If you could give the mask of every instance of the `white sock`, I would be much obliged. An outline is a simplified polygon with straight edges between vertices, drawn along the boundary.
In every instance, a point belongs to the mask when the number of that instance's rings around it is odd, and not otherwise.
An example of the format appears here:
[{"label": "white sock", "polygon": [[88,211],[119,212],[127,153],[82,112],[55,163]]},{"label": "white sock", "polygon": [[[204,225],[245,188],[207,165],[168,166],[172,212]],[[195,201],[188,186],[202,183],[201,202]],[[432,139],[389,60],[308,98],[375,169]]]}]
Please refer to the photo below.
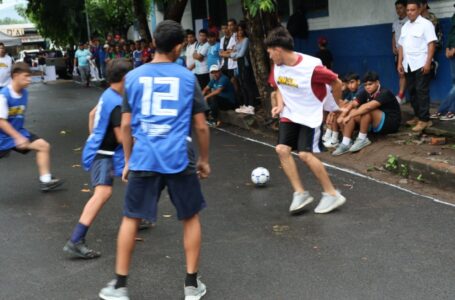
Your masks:
[{"label": "white sock", "polygon": [[347,146],[351,144],[351,138],[347,137],[343,137],[342,141],[342,145],[343,144]]},{"label": "white sock", "polygon": [[335,130],[332,134],[331,139],[331,143],[335,144],[334,143],[338,142],[339,132],[335,132]]},{"label": "white sock", "polygon": [[367,138],[367,134],[366,133],[362,133],[360,131],[357,138],[361,140],[363,140]]},{"label": "white sock", "polygon": [[327,129],[325,133],[325,138],[327,139],[331,137],[333,132],[331,129]]},{"label": "white sock", "polygon": [[40,179],[41,182],[46,183],[50,182],[52,178],[51,174],[49,173],[50,174],[41,175],[39,179]]}]

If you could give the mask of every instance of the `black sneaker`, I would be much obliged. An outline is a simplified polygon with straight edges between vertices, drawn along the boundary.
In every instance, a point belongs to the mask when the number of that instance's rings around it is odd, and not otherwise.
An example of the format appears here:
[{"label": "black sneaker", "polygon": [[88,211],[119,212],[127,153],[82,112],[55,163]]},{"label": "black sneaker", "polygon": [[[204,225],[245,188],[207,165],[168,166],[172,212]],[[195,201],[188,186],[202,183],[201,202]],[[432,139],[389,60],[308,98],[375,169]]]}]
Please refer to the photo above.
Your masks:
[{"label": "black sneaker", "polygon": [[87,259],[89,259],[98,258],[101,254],[101,253],[91,249],[87,247],[86,243],[85,245],[85,240],[82,240],[76,243],[73,243],[70,239],[65,245],[63,249],[63,251],[72,255],[76,257]]},{"label": "black sneaker", "polygon": [[154,226],[154,222],[153,224],[152,222],[145,219],[141,219],[141,222],[140,222],[138,230],[145,230],[153,227]]},{"label": "black sneaker", "polygon": [[60,179],[52,178],[51,181],[45,183],[40,181],[40,187],[41,191],[46,192],[54,189],[60,186],[64,183],[64,180]]}]

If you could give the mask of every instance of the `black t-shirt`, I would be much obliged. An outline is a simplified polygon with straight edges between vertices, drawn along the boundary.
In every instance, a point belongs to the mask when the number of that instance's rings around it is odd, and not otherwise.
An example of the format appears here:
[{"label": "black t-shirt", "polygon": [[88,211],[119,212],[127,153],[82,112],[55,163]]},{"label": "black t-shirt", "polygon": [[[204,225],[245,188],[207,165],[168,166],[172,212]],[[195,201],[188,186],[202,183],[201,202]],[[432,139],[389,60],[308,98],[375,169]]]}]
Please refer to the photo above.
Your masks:
[{"label": "black t-shirt", "polygon": [[380,90],[372,95],[370,95],[367,91],[363,91],[357,96],[357,100],[360,105],[364,104],[370,101],[375,100],[379,102],[380,104],[379,110],[383,111],[386,115],[387,118],[390,118],[396,122],[401,123],[401,111],[400,106],[397,101],[396,98],[392,92],[384,88],[380,88]]},{"label": "black t-shirt", "polygon": [[[194,99],[192,109],[192,115],[200,113],[206,113],[209,109],[201,90],[199,83],[196,78],[194,89]],[[182,173],[186,175],[195,174],[196,172],[196,156],[193,147],[192,142],[188,141],[187,145],[188,157],[189,163],[187,167]],[[122,113],[131,113],[131,107],[125,94],[124,99],[123,97]],[[140,177],[144,177],[157,175],[157,172],[141,171],[133,171],[134,175]]]},{"label": "black t-shirt", "polygon": [[333,57],[329,49],[320,49],[316,54],[315,56],[320,59],[321,59],[323,65],[330,69],[332,68]]},{"label": "black t-shirt", "polygon": [[109,124],[107,129],[102,143],[100,147],[100,150],[109,151],[115,151],[119,144],[117,140],[114,132],[114,128],[119,127],[121,123],[121,108],[122,107],[118,106],[112,110],[109,121]]}]

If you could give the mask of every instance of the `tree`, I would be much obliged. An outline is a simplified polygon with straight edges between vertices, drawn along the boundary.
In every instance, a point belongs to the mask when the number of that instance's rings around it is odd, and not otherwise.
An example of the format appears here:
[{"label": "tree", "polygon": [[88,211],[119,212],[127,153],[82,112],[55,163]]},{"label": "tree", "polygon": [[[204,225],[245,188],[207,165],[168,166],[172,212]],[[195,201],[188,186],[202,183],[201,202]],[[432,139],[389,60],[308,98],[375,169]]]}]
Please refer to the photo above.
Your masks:
[{"label": "tree", "polygon": [[167,20],[173,20],[179,23],[181,22],[184,11],[187,4],[188,0],[160,0],[164,2],[164,19]]},{"label": "tree", "polygon": [[133,0],[133,10],[138,22],[139,26],[139,32],[142,38],[147,39],[145,40],[149,41],[152,39],[150,30],[148,24],[146,2],[148,2],[149,1],[139,0]]},{"label": "tree", "polygon": [[262,103],[262,106],[265,110],[266,115],[269,115],[271,109],[269,100],[270,98],[267,81],[270,71],[270,61],[264,44],[264,40],[268,32],[275,27],[279,26],[278,17],[276,13],[276,2],[273,0],[242,0],[243,11],[247,24],[250,43],[250,56],[257,85],[260,95]]}]

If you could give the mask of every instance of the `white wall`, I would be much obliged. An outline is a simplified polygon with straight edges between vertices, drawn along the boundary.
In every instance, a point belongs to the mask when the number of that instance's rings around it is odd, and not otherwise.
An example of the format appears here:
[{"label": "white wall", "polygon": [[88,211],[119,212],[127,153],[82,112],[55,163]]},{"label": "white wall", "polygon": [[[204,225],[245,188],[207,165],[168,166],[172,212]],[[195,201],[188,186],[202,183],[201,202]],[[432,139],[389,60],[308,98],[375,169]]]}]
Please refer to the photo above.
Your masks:
[{"label": "white wall", "polygon": [[[237,20],[237,22],[244,19],[241,3],[241,1],[239,0],[231,0],[227,1],[227,15],[228,19],[231,18],[233,18]],[[192,0],[194,1],[196,0]]]}]

